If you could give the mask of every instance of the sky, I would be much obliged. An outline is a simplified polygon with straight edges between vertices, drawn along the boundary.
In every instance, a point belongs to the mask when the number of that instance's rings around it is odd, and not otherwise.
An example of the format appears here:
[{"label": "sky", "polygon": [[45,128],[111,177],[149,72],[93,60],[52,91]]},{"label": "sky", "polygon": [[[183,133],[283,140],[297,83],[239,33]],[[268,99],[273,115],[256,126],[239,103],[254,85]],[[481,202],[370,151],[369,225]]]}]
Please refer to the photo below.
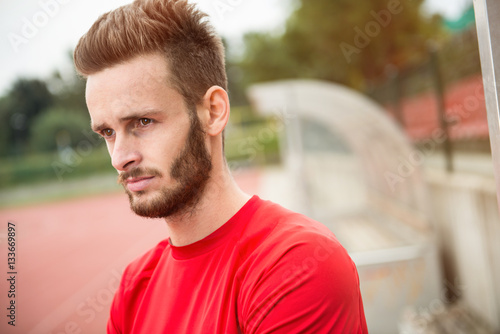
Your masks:
[{"label": "sky", "polygon": [[[68,54],[75,46],[79,39],[89,28],[99,15],[120,6],[131,2],[131,0],[33,0],[8,1],[3,0],[0,4],[0,80],[0,95],[3,95],[17,77],[22,76],[30,78],[38,77],[44,79],[49,77],[56,69],[65,74],[73,70]],[[241,47],[241,38],[246,31],[279,31],[293,7],[294,0],[195,0],[201,10],[207,13],[216,30],[229,41],[234,49]],[[471,0],[426,0],[425,8],[430,12],[438,12],[450,18],[456,18]]]}]

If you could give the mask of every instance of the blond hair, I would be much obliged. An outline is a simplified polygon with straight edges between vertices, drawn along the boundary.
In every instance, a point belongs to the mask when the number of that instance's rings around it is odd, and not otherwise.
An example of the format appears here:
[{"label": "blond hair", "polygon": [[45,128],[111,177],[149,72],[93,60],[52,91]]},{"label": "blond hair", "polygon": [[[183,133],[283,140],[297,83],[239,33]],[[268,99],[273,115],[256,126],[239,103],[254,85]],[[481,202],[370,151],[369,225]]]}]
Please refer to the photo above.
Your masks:
[{"label": "blond hair", "polygon": [[194,106],[199,103],[207,90],[213,85],[217,85],[227,90],[227,78],[225,70],[224,49],[220,38],[206,19],[206,15],[184,0],[136,0],[132,3],[118,8],[100,16],[90,29],[80,40],[74,52],[74,60],[77,71],[85,77],[126,61],[138,56],[158,52],[164,55],[170,70],[169,81],[173,88],[183,95],[188,105]]}]

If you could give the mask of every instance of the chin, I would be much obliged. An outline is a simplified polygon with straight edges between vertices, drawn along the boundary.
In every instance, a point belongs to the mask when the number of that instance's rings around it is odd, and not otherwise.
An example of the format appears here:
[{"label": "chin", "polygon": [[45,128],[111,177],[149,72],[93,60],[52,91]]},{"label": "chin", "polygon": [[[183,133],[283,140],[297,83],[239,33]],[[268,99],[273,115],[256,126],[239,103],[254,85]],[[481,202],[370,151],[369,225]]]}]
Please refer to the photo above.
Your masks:
[{"label": "chin", "polygon": [[130,202],[130,207],[133,212],[141,217],[154,218],[165,218],[173,215],[179,213],[184,206],[182,201],[175,197],[168,196],[169,192],[167,191],[158,191],[154,192],[150,191],[140,191],[138,192],[127,192]]}]

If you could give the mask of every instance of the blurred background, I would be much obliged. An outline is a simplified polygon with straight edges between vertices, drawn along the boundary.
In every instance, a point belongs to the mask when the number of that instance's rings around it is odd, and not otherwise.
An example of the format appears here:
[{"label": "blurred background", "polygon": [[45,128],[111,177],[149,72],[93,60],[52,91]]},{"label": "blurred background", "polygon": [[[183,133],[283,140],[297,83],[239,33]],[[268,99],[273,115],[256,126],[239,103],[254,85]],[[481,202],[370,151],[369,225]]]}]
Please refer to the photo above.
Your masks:
[{"label": "blurred background", "polygon": [[[474,12],[472,0],[230,0],[194,0],[205,11],[226,45],[231,117],[226,133],[226,156],[235,178],[244,190],[306,214],[329,226],[349,252],[358,267],[369,333],[499,333],[500,327],[500,250],[500,226]],[[26,0],[0,3],[0,69],[0,250],[3,273],[7,278],[7,247],[8,221],[16,224],[17,315],[15,328],[2,319],[0,333],[104,333],[110,303],[125,264],[166,237],[164,221],[140,219],[130,212],[103,142],[91,132],[84,96],[85,81],[77,76],[72,65],[72,49],[99,15],[130,1]],[[8,305],[6,279],[1,278],[1,307]]]}]

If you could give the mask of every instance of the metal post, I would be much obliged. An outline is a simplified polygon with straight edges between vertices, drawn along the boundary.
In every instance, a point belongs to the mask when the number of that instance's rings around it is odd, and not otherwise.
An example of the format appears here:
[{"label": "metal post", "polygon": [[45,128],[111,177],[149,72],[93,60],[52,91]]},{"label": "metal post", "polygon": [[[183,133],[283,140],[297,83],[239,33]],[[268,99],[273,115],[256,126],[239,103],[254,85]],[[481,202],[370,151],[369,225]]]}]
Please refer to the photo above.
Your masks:
[{"label": "metal post", "polygon": [[403,99],[404,91],[403,87],[404,83],[404,79],[403,74],[395,65],[390,64],[387,65],[385,70],[386,74],[387,83],[389,87],[390,95],[390,99],[394,107],[394,116],[398,123],[404,131],[405,129],[405,121],[403,111]]},{"label": "metal post", "polygon": [[[500,1],[496,0],[474,0],[474,5],[482,72],[488,120],[490,141],[496,181],[497,194],[500,194],[500,86],[499,86],[500,72]],[[500,195],[496,197],[500,200]]]},{"label": "metal post", "polygon": [[453,164],[452,145],[448,125],[448,121],[446,116],[446,112],[444,96],[444,85],[442,77],[441,70],[439,64],[438,53],[436,49],[431,47],[430,52],[430,62],[433,79],[435,86],[437,105],[438,115],[441,129],[442,129],[445,135],[445,140],[443,143],[443,147],[445,158],[446,165],[446,169],[449,173],[453,171]]},{"label": "metal post", "polygon": [[395,94],[395,106],[396,116],[399,123],[402,129],[405,130],[405,120],[403,110],[403,101],[404,89],[403,91],[404,80],[401,73],[397,70],[396,69],[395,77],[394,75],[393,82]]}]

